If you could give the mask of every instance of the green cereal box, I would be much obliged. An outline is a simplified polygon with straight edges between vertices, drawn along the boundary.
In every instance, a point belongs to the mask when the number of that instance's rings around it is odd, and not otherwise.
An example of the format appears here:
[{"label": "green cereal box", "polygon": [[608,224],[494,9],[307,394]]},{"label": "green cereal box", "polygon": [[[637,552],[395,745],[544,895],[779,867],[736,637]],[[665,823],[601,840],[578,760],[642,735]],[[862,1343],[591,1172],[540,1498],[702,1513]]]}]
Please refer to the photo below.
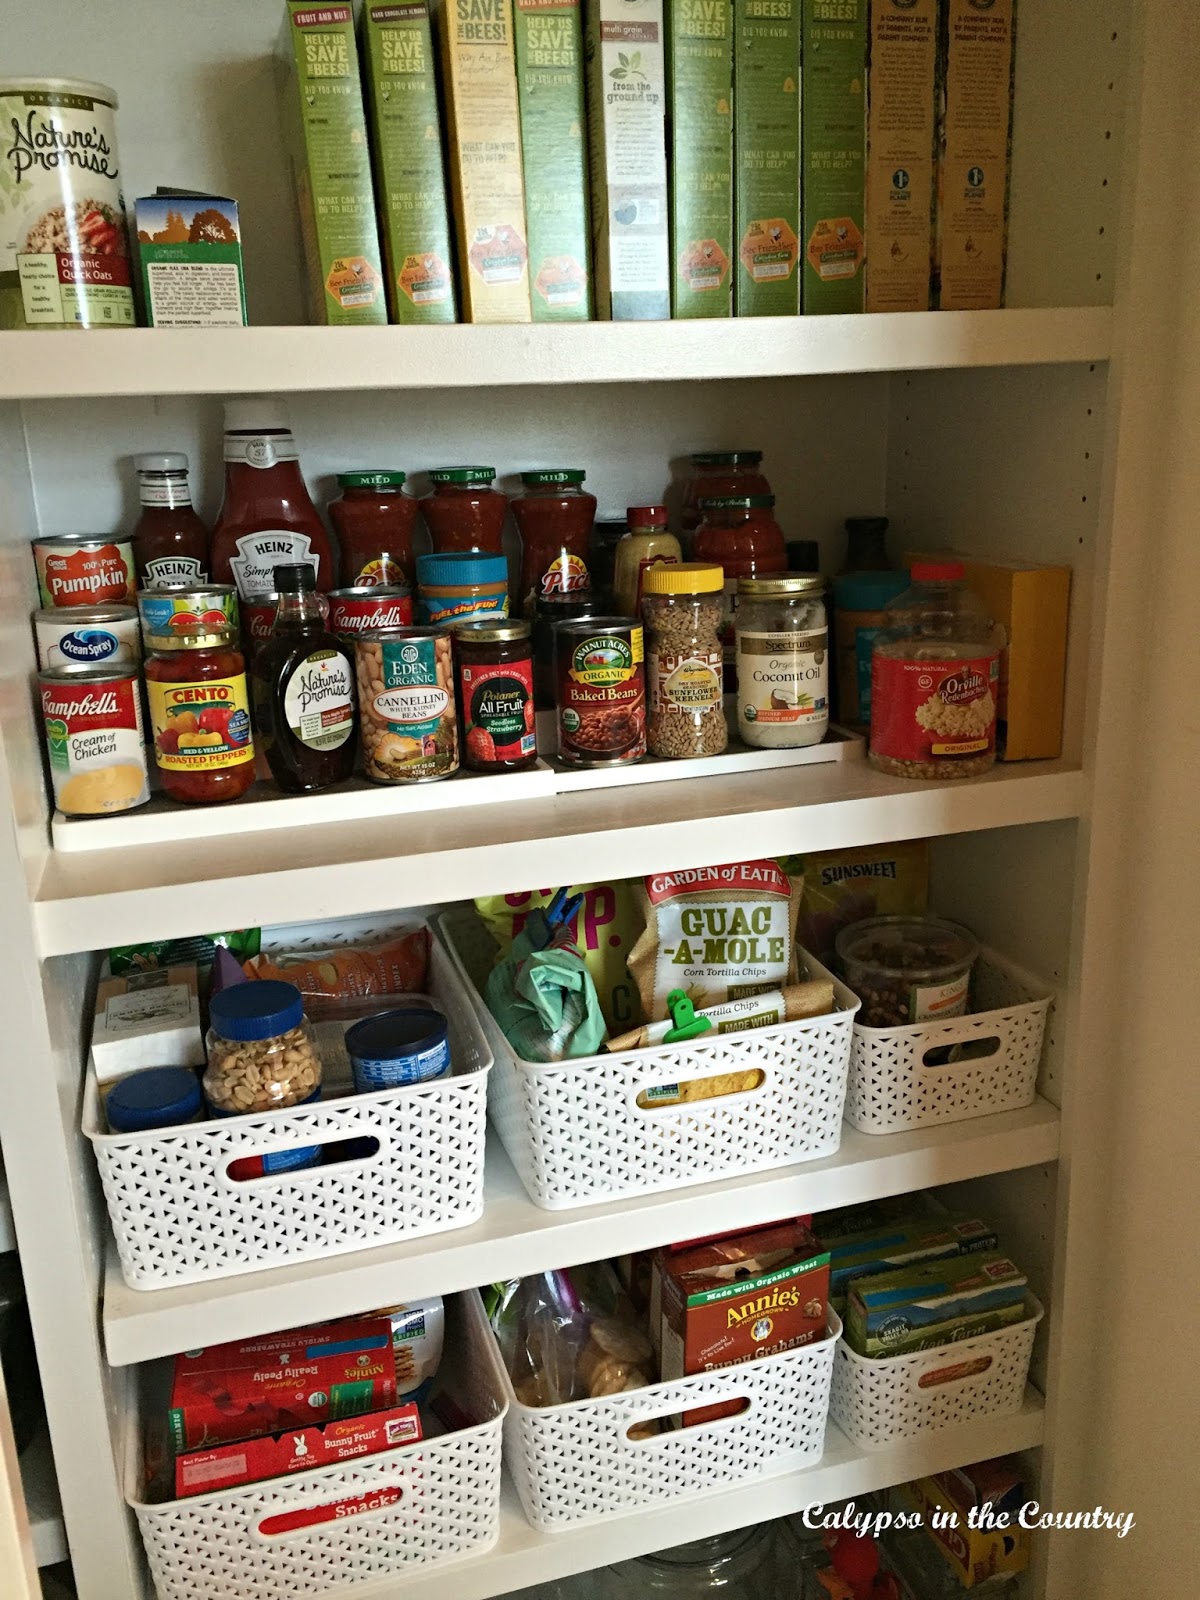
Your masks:
[{"label": "green cereal box", "polygon": [[583,41],[580,0],[515,0],[514,22],[525,185],[532,314],[535,322],[589,320],[592,314]]},{"label": "green cereal box", "polygon": [[934,278],[936,303],[942,310],[994,309],[1003,306],[1006,266],[1010,140],[1012,119],[1015,0],[943,0],[940,72],[944,83],[937,188]]},{"label": "green cereal box", "polygon": [[731,0],[668,0],[668,62],[671,187],[672,313],[675,318],[730,316],[733,245],[733,21]]},{"label": "green cereal box", "polygon": [[910,1353],[953,1341],[967,1339],[1026,1319],[1026,1278],[1009,1258],[990,1252],[923,1262],[873,1276],[850,1280],[845,1319],[846,1340],[859,1355],[874,1357]]},{"label": "green cereal box", "polygon": [[802,237],[803,255],[802,308],[805,314],[861,312],[864,308],[864,245],[865,87],[868,0],[802,0]]},{"label": "green cereal box", "polygon": [[455,322],[455,295],[432,31],[427,0],[411,0],[398,4],[373,4],[368,0],[361,13],[361,33],[369,122],[391,321],[400,325]]},{"label": "green cereal box", "polygon": [[870,0],[867,94],[866,221],[866,310],[870,312],[924,311],[930,309],[935,147],[936,141],[935,88],[938,41],[938,0]]},{"label": "green cereal box", "polygon": [[288,0],[277,59],[285,137],[296,189],[313,321],[335,325],[385,323],[387,315],[361,83],[351,4],[314,5],[301,0]]},{"label": "green cereal box", "polygon": [[589,160],[596,309],[599,318],[618,320],[664,320],[670,317],[670,264],[665,129],[666,84],[663,0],[585,0]]},{"label": "green cereal box", "polygon": [[159,188],[153,196],[137,198],[133,207],[145,321],[151,326],[202,327],[245,326],[247,319],[241,243],[237,203],[230,198]]},{"label": "green cereal box", "polygon": [[737,316],[794,315],[799,311],[800,97],[800,0],[734,0],[735,224],[734,310]]}]

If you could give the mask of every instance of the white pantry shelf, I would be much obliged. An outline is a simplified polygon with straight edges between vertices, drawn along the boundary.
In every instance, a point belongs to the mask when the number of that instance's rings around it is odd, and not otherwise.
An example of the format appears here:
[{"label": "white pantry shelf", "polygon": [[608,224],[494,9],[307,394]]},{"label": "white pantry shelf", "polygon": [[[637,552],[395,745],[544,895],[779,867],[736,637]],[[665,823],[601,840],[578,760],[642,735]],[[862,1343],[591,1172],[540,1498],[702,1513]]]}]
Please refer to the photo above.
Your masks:
[{"label": "white pantry shelf", "polygon": [[128,1365],[196,1347],[359,1312],[422,1294],[444,1293],[688,1238],[1053,1161],[1059,1151],[1059,1112],[1042,1098],[1026,1109],[911,1132],[873,1137],[845,1125],[840,1150],[831,1157],[778,1170],[570,1211],[541,1210],[530,1201],[497,1137],[488,1135],[484,1217],[470,1227],[375,1249],[177,1288],[138,1292],[124,1285],[113,1244],[109,1246],[103,1312],[106,1353],[112,1365]]},{"label": "white pantry shelf", "polygon": [[565,1531],[541,1534],[527,1523],[509,1479],[504,1478],[499,1539],[489,1552],[460,1562],[393,1574],[387,1579],[330,1592],[335,1600],[424,1600],[481,1600],[733,1529],[800,1512],[808,1506],[828,1505],[965,1463],[1037,1447],[1042,1442],[1044,1427],[1043,1397],[1030,1387],[1020,1410],[1006,1417],[983,1418],[924,1434],[881,1450],[867,1451],[852,1444],[830,1421],[822,1460],[803,1470],[772,1478],[761,1478],[707,1495]]},{"label": "white pantry shelf", "polygon": [[23,1488],[37,1566],[42,1567],[54,1565],[67,1559],[69,1554],[48,1429],[44,1422],[19,1459]]},{"label": "white pantry shelf", "polygon": [[443,389],[785,376],[1056,364],[1108,360],[1111,340],[1111,307],[1072,307],[1047,309],[636,323],[385,328],[266,327],[201,330],[173,329],[115,330],[76,338],[21,331],[0,334],[0,399],[72,398],[391,389]]},{"label": "white pantry shelf", "polygon": [[239,835],[233,807],[222,813],[228,828],[222,838],[137,843],[110,850],[50,852],[33,901],[38,950],[43,957],[200,932],[405,908],[578,881],[625,877],[740,859],[747,853],[779,855],[1065,819],[1079,815],[1086,789],[1081,769],[1062,760],[999,766],[982,779],[923,782],[889,777],[858,761],[569,794],[440,812],[366,818],[351,828],[333,822]]}]

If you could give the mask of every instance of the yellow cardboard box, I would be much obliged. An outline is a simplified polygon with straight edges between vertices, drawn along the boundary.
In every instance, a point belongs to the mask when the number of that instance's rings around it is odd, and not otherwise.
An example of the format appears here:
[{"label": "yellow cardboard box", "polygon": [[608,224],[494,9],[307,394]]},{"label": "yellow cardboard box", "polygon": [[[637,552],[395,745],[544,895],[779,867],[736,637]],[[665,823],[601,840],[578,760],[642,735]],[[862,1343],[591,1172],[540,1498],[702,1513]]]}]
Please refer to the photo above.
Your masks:
[{"label": "yellow cardboard box", "polygon": [[955,552],[906,552],[905,565],[911,567],[914,561],[954,559],[963,562],[965,581],[1005,628],[1008,644],[1002,658],[997,718],[999,759],[1010,761],[1054,758],[1061,754],[1071,568],[1014,561],[983,561]]},{"label": "yellow cardboard box", "polygon": [[1008,1527],[974,1528],[969,1527],[969,1506],[934,1476],[900,1485],[896,1492],[901,1509],[920,1511],[926,1531],[964,1589],[968,1590],[996,1575],[1023,1572],[1028,1565],[1030,1553],[1030,1532],[1021,1527],[1010,1510]]}]

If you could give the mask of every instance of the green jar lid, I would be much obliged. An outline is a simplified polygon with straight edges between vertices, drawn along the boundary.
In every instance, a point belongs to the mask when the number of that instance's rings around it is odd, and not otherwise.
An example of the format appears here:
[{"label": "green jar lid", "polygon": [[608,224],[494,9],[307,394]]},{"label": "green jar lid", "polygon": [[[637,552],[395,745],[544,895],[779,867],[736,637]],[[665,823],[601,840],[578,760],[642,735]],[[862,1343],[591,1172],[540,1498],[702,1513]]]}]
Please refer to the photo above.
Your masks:
[{"label": "green jar lid", "polygon": [[467,485],[492,485],[497,475],[494,466],[470,466],[429,470],[428,476],[433,484]]},{"label": "green jar lid", "polygon": [[364,469],[337,474],[337,482],[342,488],[355,487],[400,488],[406,483],[406,472],[392,469]]},{"label": "green jar lid", "polygon": [[586,473],[583,469],[555,469],[524,471],[520,474],[522,483],[527,486],[550,486],[562,484],[580,484],[586,479]]},{"label": "green jar lid", "polygon": [[763,452],[756,450],[736,450],[724,452],[704,452],[691,454],[690,459],[694,466],[756,466],[762,463]]},{"label": "green jar lid", "polygon": [[776,498],[772,495],[757,495],[755,496],[742,496],[703,498],[697,503],[702,511],[713,508],[760,509],[774,508]]}]

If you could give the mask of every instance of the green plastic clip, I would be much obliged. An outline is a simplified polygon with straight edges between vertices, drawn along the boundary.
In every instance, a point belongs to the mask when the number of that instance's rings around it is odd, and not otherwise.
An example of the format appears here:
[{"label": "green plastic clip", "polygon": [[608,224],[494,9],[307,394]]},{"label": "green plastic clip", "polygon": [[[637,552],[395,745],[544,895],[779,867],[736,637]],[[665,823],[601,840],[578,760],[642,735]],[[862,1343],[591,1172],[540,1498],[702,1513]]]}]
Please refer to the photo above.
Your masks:
[{"label": "green plastic clip", "polygon": [[674,989],[667,995],[667,1007],[672,1019],[673,1027],[663,1036],[663,1043],[674,1043],[694,1038],[712,1029],[713,1024],[710,1019],[696,1016],[692,1001],[683,989]]}]

